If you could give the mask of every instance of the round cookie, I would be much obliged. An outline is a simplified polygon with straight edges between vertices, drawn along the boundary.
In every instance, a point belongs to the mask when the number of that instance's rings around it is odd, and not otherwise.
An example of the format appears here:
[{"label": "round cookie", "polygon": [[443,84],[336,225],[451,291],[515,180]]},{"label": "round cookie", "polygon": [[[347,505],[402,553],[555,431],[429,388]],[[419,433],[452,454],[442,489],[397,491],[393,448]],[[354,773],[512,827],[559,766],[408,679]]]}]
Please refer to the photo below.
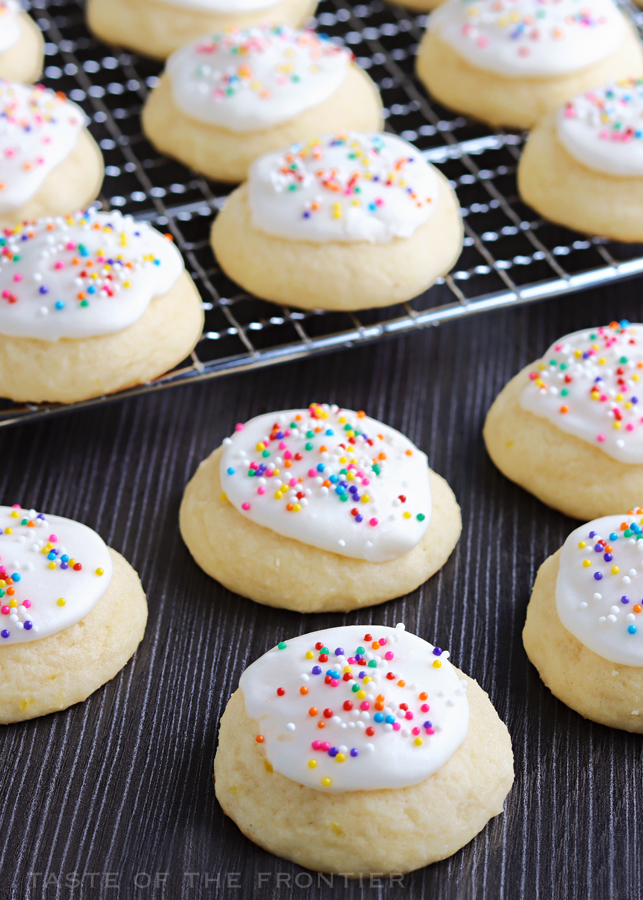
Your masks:
[{"label": "round cookie", "polygon": [[106,546],[98,534],[81,523],[58,516],[46,515],[17,506],[0,508],[0,683],[1,687],[0,724],[30,719],[63,709],[82,701],[117,674],[132,656],[143,637],[147,618],[147,602],[137,574],[121,555]]},{"label": "round cookie", "polygon": [[493,125],[519,129],[529,129],[548,111],[557,109],[575,95],[607,81],[641,77],[643,73],[643,50],[637,33],[611,0],[591,0],[590,4],[577,0],[564,0],[545,4],[535,0],[448,0],[431,15],[417,58],[417,75],[434,98],[447,107]]},{"label": "round cookie", "polygon": [[268,300],[305,309],[356,310],[404,302],[422,293],[451,268],[461,253],[463,230],[458,201],[446,178],[426,161],[414,146],[391,134],[359,134],[352,131],[346,135],[327,135],[305,145],[293,145],[288,151],[264,155],[251,166],[248,182],[232,193],[212,226],[212,247],[224,272],[249,292]]},{"label": "round cookie", "polygon": [[33,20],[22,10],[18,0],[0,0],[0,78],[27,83],[36,81],[41,75],[44,58],[44,41],[41,31]]},{"label": "round cookie", "polygon": [[75,402],[149,381],[163,374],[190,354],[202,333],[203,311],[199,295],[175,246],[147,224],[115,212],[107,213],[91,210],[63,218],[45,219],[6,231],[0,261],[0,395],[19,401]]},{"label": "round cookie", "polygon": [[214,767],[216,798],[246,836],[268,851],[313,870],[358,875],[369,873],[405,873],[452,855],[480,832],[491,818],[501,813],[514,776],[510,736],[483,690],[448,662],[448,654],[406,631],[402,627],[351,625],[320,631],[283,641],[247,668],[223,715]]},{"label": "round cookie", "polygon": [[459,538],[461,527],[460,511],[448,483],[429,469],[426,456],[396,430],[364,415],[333,406],[313,404],[307,409],[270,413],[238,425],[235,434],[201,464],[186,489],[180,511],[181,535],[198,565],[232,591],[264,604],[304,612],[343,611],[381,603],[414,590],[444,565]]},{"label": "round cookie", "polygon": [[206,35],[220,32],[232,28],[249,28],[259,25],[288,25],[299,28],[315,12],[316,0],[89,0],[87,7],[87,24],[97,37],[107,43],[116,44],[154,58],[165,59],[181,47]]},{"label": "round cookie", "polygon": [[348,129],[376,131],[383,127],[382,106],[377,88],[366,73],[353,63],[351,53],[315,33],[281,26],[229,31],[202,39],[177,51],[170,59],[157,87],[151,93],[142,111],[143,130],[153,146],[214,180],[237,183],[247,177],[249,166],[257,157],[291,144],[314,139],[321,132]]},{"label": "round cookie", "polygon": [[101,152],[86,127],[87,119],[82,110],[63,96],[40,85],[32,86],[0,80],[0,228],[10,228],[18,223],[46,216],[62,215],[89,205],[99,194],[104,175],[104,165]]},{"label": "round cookie", "polygon": [[605,327],[583,330],[562,338],[549,349],[542,359],[525,368],[506,385],[489,410],[484,428],[484,440],[491,459],[504,474],[550,506],[572,517],[586,520],[628,509],[633,501],[643,500],[643,420],[639,411],[639,385],[643,385],[643,325],[632,325],[624,320]]},{"label": "round cookie", "polygon": [[536,125],[527,142],[518,166],[518,186],[522,199],[543,217],[576,230],[627,242],[643,242],[643,224],[641,213],[643,202],[643,130],[640,125],[643,112],[643,78],[609,84],[576,97],[557,112],[548,114]]},{"label": "round cookie", "polygon": [[642,508],[625,514],[602,517],[578,528],[569,535],[562,548],[546,560],[539,569],[528,608],[523,640],[529,658],[552,693],[568,706],[587,718],[604,725],[643,734],[643,629],[641,595],[643,580],[641,561],[643,550]]}]

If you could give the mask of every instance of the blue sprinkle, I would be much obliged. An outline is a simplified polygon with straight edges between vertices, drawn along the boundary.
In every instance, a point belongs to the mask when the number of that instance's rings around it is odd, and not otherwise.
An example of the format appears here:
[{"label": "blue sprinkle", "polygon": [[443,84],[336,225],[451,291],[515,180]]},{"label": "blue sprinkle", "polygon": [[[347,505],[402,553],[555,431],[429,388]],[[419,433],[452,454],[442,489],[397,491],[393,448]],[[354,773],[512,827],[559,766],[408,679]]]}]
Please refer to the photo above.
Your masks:
[{"label": "blue sprinkle", "polygon": [[629,634],[635,634],[637,631],[636,625],[632,624],[628,626],[628,630]]},{"label": "blue sprinkle", "polygon": [[385,719],[385,723],[388,724],[394,724],[395,722],[395,717],[391,715],[387,715]]},{"label": "blue sprinkle", "polygon": [[55,303],[55,309],[60,310],[64,309],[65,305],[63,301],[60,300]]},{"label": "blue sprinkle", "polygon": [[374,721],[380,723],[384,720],[384,716],[383,713],[379,712],[374,715]]},{"label": "blue sprinkle", "polygon": [[14,582],[18,582],[22,579],[21,578],[20,574],[16,573],[12,573],[11,578],[12,578]]},{"label": "blue sprinkle", "polygon": [[235,473],[235,469],[232,467],[228,467],[227,472],[227,474],[232,475]]}]

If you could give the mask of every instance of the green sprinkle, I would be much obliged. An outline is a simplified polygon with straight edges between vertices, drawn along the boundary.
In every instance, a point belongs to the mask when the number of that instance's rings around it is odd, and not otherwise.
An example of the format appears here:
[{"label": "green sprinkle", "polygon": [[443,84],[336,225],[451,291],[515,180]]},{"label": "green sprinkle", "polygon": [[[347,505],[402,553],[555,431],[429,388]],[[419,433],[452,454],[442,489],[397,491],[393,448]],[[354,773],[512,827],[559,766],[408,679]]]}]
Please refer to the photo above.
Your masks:
[{"label": "green sprinkle", "polygon": [[424,514],[421,513],[416,516],[417,520],[421,522],[425,520],[425,514]]},{"label": "green sprinkle", "polygon": [[305,445],[305,450],[310,451],[312,450],[314,445],[310,442],[307,442]]},{"label": "green sprinkle", "polygon": [[249,469],[248,472],[248,476],[250,477],[254,477],[255,475],[255,470],[253,469]]},{"label": "green sprinkle", "polygon": [[262,457],[264,458],[268,458],[270,455],[270,451],[266,450],[262,451]]},{"label": "green sprinkle", "polygon": [[314,438],[315,434],[314,431],[309,430],[309,431],[306,432],[306,438],[309,439]]},{"label": "green sprinkle", "polygon": [[89,305],[89,301],[85,300],[83,300],[80,302],[80,306],[83,307],[88,307]]},{"label": "green sprinkle", "polygon": [[287,645],[286,642],[282,641],[281,640],[278,644],[278,649],[282,650],[285,649],[286,649]]},{"label": "green sprinkle", "polygon": [[360,688],[359,684],[354,684],[351,689],[353,693],[359,692]]},{"label": "green sprinkle", "polygon": [[557,364],[557,362],[555,359],[551,359],[549,364],[550,366],[554,366],[554,368]]},{"label": "green sprinkle", "polygon": [[361,646],[360,646],[356,649],[355,654],[357,656],[359,656],[364,654],[365,650],[365,648]]},{"label": "green sprinkle", "polygon": [[561,391],[561,396],[566,396],[570,393],[569,392],[567,388],[563,388]]},{"label": "green sprinkle", "polygon": [[376,660],[373,659],[368,662],[368,667],[374,668],[377,667],[377,664]]},{"label": "green sprinkle", "polygon": [[628,362],[628,358],[624,356],[622,356],[619,361],[620,361],[620,363],[624,364]]}]

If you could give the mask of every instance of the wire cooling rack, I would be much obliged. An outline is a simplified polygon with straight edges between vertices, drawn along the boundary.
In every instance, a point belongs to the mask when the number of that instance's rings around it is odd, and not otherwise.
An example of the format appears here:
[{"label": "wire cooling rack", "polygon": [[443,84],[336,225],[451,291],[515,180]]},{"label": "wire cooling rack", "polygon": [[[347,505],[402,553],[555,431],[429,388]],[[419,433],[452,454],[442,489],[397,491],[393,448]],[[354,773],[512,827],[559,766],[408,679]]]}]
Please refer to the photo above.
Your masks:
[{"label": "wire cooling rack", "polygon": [[[0,427],[186,383],[365,343],[488,311],[558,296],[643,272],[643,248],[583,236],[539,219],[518,199],[515,172],[523,136],[490,130],[431,103],[412,73],[425,18],[381,0],[352,5],[342,0],[321,0],[313,24],[350,49],[381,89],[388,129],[415,143],[448,178],[458,194],[465,225],[464,250],[453,272],[411,303],[356,313],[303,312],[278,306],[245,294],[219,270],[207,240],[212,219],[222,206],[229,188],[208,181],[175,162],[159,156],[141,134],[139,110],[163,67],[159,64],[100,44],[86,30],[81,3],[70,0],[32,0],[31,12],[46,36],[45,85],[65,92],[86,111],[107,163],[102,204],[171,231],[202,294],[206,328],[193,356],[166,376],[138,388],[68,406],[6,404],[0,408]],[[622,7],[641,30],[643,16],[627,3]]]}]

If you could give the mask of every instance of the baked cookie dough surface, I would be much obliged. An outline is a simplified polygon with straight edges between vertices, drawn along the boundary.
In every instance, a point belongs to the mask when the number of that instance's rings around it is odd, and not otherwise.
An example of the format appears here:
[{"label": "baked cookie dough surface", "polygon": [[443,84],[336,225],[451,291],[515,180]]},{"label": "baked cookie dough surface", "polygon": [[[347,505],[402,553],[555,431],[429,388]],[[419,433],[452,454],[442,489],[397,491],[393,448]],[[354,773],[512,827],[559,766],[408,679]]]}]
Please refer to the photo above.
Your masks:
[{"label": "baked cookie dough surface", "polygon": [[319,133],[352,129],[363,131],[378,131],[383,125],[381,101],[377,89],[367,74],[357,66],[351,65],[339,89],[323,102],[306,110],[295,117],[264,130],[239,133],[188,116],[177,105],[174,99],[169,74],[164,74],[143,108],[142,116],[143,130],[150,141],[160,152],[177,159],[195,170],[215,180],[235,183],[245,179],[250,165],[256,158],[268,152],[275,151],[296,142],[306,142],[316,137]]},{"label": "baked cookie dough surface", "polygon": [[450,856],[480,832],[490,818],[502,813],[504,800],[513,782],[513,757],[510,737],[485,693],[475,681],[459,673],[466,681],[470,711],[469,730],[463,743],[440,770],[419,784],[399,789],[354,791],[330,794],[301,785],[272,770],[265,757],[265,750],[256,742],[257,724],[246,715],[243,696],[240,689],[231,697],[222,719],[214,768],[216,795],[225,813],[231,817],[246,836],[267,851],[317,871],[349,873],[353,878],[362,873],[405,873]]},{"label": "baked cookie dough surface", "polygon": [[87,8],[87,20],[90,30],[104,42],[119,45],[157,59],[164,59],[180,47],[207,34],[221,31],[231,27],[245,28],[261,24],[287,24],[297,27],[305,23],[315,10],[316,0],[279,0],[271,6],[252,11],[224,14],[181,3],[174,4],[163,0],[89,0]]},{"label": "baked cookie dough surface", "polygon": [[44,57],[44,39],[42,33],[34,21],[25,13],[19,13],[19,20],[21,33],[17,42],[0,53],[0,77],[8,80],[29,83],[37,81],[42,73]]},{"label": "baked cookie dough surface", "polygon": [[529,659],[537,669],[543,682],[556,697],[586,718],[606,726],[643,734],[643,668],[621,665],[605,659],[589,649],[563,626],[557,611],[556,600],[556,587],[561,549],[545,561],[539,569],[527,611],[527,618],[523,633],[523,642]]},{"label": "baked cookie dough surface", "polygon": [[85,699],[119,672],[135,652],[143,636],[147,618],[147,603],[138,575],[121,555],[109,548],[113,566],[112,580],[106,592],[85,617],[75,624],[50,636],[29,642],[0,647],[0,683],[2,687],[0,703],[0,724],[22,721],[62,710]]},{"label": "baked cookie dough surface", "polygon": [[461,530],[460,511],[452,491],[444,479],[429,471],[433,509],[429,527],[420,543],[402,557],[379,563],[341,556],[281,535],[248,520],[226,500],[221,499],[220,463],[222,448],[218,448],[199,467],[186,489],[180,511],[180,527],[183,538],[197,564],[206,572],[230,590],[266,605],[305,612],[346,611],[384,602],[414,590],[443,566],[457,543]]},{"label": "baked cookie dough surface", "polygon": [[548,77],[511,77],[474,66],[447,44],[435,30],[428,29],[421,42],[416,64],[417,75],[432,96],[446,107],[492,125],[518,129],[532,128],[543,115],[558,108],[573,96],[607,81],[641,77],[643,73],[643,52],[639,37],[628,23],[622,47],[616,52],[580,70]]},{"label": "baked cookie dough surface", "polygon": [[463,230],[458,201],[446,178],[436,170],[439,186],[436,206],[430,218],[407,238],[394,238],[390,243],[355,243],[295,241],[262,232],[253,226],[246,183],[230,195],[223,210],[214,221],[211,239],[218,260],[227,275],[251,293],[266,299],[306,309],[355,310],[404,302],[422,293],[453,266],[461,253]]}]

